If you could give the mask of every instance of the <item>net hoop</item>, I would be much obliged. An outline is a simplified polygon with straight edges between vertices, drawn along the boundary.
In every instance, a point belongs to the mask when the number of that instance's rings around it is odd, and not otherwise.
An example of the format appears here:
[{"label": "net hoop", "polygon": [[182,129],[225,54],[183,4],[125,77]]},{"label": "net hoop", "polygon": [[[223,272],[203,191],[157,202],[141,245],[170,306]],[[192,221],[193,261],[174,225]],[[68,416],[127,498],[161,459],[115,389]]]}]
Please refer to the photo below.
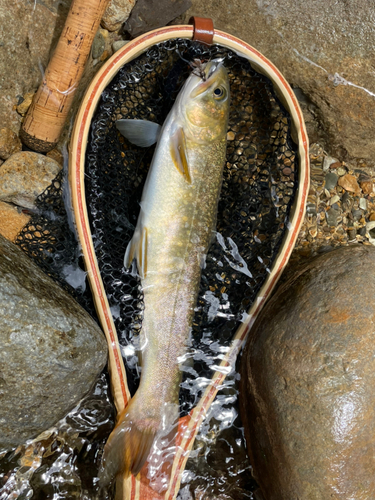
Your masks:
[{"label": "net hoop", "polygon": [[[272,266],[271,271],[249,311],[246,319],[236,332],[230,349],[213,376],[211,382],[197,406],[185,417],[179,420],[179,446],[173,464],[168,491],[160,497],[155,497],[155,492],[147,487],[147,481],[142,481],[143,470],[136,478],[120,479],[118,490],[122,495],[115,498],[137,500],[159,499],[174,500],[178,493],[182,474],[199,427],[228,371],[234,366],[239,351],[250,329],[285,268],[295,244],[304,216],[307,197],[309,189],[309,170],[308,139],[302,113],[294,92],[278,69],[258,51],[240,39],[219,30],[214,30],[213,44],[217,44],[233,51],[249,60],[254,69],[271,79],[277,94],[290,115],[299,158],[299,183],[294,203],[289,216],[289,225],[278,254]],[[118,72],[122,66],[142,54],[153,45],[175,38],[193,39],[194,27],[187,25],[161,28],[147,33],[128,43],[111,57],[101,68],[91,83],[87,90],[77,115],[70,143],[69,176],[76,227],[81,244],[90,283],[99,318],[108,342],[109,352],[109,367],[113,395],[117,411],[121,411],[129,402],[130,396],[115,327],[101,277],[93,244],[85,198],[85,153],[91,121],[102,92]]]}]

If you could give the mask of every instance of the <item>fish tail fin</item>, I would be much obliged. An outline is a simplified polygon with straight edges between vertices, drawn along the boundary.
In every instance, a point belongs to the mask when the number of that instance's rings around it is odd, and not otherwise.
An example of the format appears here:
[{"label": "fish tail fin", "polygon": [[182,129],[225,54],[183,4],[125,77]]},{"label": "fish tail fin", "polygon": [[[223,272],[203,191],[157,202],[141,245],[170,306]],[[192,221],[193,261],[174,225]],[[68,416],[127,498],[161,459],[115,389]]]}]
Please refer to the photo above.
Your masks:
[{"label": "fish tail fin", "polygon": [[151,418],[137,419],[133,417],[131,405],[120,413],[116,427],[112,432],[105,446],[99,477],[102,487],[106,486],[120,473],[126,476],[130,474],[136,475],[139,473],[147,459],[159,427],[160,422],[156,419]]}]

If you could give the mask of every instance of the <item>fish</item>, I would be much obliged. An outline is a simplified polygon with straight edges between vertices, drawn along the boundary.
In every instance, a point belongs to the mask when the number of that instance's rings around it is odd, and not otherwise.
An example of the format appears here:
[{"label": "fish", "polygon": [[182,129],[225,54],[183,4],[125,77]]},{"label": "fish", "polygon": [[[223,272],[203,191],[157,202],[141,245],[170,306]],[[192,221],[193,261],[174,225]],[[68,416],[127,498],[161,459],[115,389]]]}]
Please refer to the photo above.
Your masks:
[{"label": "fish", "polygon": [[206,63],[194,60],[194,69],[187,79],[163,125],[143,120],[120,120],[116,122],[117,129],[132,143],[145,147],[157,143],[140,202],[140,212],[133,236],[126,249],[124,263],[125,269],[130,269],[135,261],[144,296],[144,313],[141,330],[142,355],[140,385],[129,404],[118,416],[116,424],[104,448],[100,477],[101,485],[109,484],[118,474],[137,475],[148,458],[156,437],[161,433],[176,432],[179,415],[179,392],[181,377],[180,363],[188,347],[201,276],[209,246],[215,235],[217,212],[225,161],[230,99],[229,76],[221,60],[212,60]]}]

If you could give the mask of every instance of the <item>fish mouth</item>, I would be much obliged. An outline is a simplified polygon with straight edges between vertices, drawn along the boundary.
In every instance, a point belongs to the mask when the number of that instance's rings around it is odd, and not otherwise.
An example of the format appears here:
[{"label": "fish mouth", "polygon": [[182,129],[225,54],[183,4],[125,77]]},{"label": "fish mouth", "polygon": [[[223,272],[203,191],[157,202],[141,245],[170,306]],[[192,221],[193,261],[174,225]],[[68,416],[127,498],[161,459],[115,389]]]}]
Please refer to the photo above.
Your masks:
[{"label": "fish mouth", "polygon": [[205,83],[209,79],[222,64],[224,60],[219,58],[206,62],[204,62],[199,59],[194,59],[190,64],[193,69],[192,74],[201,78]]},{"label": "fish mouth", "polygon": [[[190,95],[191,98],[195,98],[202,94],[211,86],[213,82],[211,78],[220,71],[225,71],[222,59],[215,59],[205,63],[200,62],[200,66],[195,67],[197,72],[193,72],[193,74],[200,77],[202,81],[198,83],[192,91]],[[219,75],[218,82],[221,78]],[[199,74],[197,73],[199,70]]]}]

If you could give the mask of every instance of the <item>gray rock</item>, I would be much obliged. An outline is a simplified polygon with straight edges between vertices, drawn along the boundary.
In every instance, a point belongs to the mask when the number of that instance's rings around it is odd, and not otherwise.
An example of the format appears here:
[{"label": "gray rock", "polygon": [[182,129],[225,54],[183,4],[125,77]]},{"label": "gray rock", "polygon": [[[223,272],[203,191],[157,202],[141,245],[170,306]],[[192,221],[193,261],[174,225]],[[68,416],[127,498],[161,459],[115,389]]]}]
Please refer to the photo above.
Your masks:
[{"label": "gray rock", "polygon": [[103,53],[105,48],[105,40],[103,36],[100,32],[98,32],[95,37],[93,41],[92,48],[92,58],[95,59],[99,58]]},{"label": "gray rock", "polygon": [[375,348],[373,299],[375,292],[375,247],[352,244],[322,255],[301,268],[282,284],[264,307],[252,329],[242,358],[241,375],[241,412],[249,452],[255,476],[266,500],[326,500],[375,499],[375,477],[372,473],[375,467],[374,445],[375,397]]},{"label": "gray rock", "polygon": [[338,180],[338,176],[334,173],[330,172],[326,174],[325,179],[325,188],[330,191],[332,189],[336,187]]},{"label": "gray rock", "polygon": [[339,213],[341,213],[339,211],[332,207],[326,213],[326,219],[329,226],[337,226]]},{"label": "gray rock", "polygon": [[0,236],[0,449],[8,449],[21,443],[53,425],[75,406],[78,402],[89,390],[106,363],[107,347],[103,333],[89,315],[65,292],[47,276],[16,246]]},{"label": "gray rock", "polygon": [[61,169],[61,165],[51,158],[34,152],[19,152],[12,155],[0,168],[0,200],[13,203],[19,206],[34,209],[36,199],[51,183]]},{"label": "gray rock", "polygon": [[238,37],[257,49],[274,63],[294,89],[298,88],[302,97],[301,102],[311,143],[319,142],[333,155],[343,160],[346,152],[353,157],[364,158],[373,163],[375,156],[375,142],[367,139],[375,135],[375,76],[370,62],[375,44],[375,27],[373,19],[373,4],[367,0],[350,1],[314,0],[307,2],[292,0],[241,0],[237,2],[230,0],[192,0],[192,8],[178,21],[183,25],[193,15],[212,18],[216,28]]}]

